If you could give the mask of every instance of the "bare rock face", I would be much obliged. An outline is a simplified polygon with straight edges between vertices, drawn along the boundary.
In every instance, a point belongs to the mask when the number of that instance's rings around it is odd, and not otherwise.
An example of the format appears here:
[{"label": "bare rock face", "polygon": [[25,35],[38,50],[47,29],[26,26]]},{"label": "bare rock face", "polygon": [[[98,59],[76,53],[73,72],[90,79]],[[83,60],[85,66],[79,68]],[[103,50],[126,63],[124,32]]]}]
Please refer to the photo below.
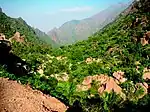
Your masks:
[{"label": "bare rock face", "polygon": [[148,42],[145,38],[141,38],[141,43],[143,46],[147,44],[148,44]]},{"label": "bare rock face", "polygon": [[150,72],[146,72],[148,73],[144,73],[143,78],[143,79],[148,80],[150,80]]},{"label": "bare rock face", "polygon": [[67,108],[65,105],[55,98],[50,96],[45,95],[41,92],[36,90],[32,90],[29,86],[25,86],[21,85],[14,81],[10,81],[10,80],[4,78],[0,78],[0,112],[64,112],[68,109]]},{"label": "bare rock face", "polygon": [[141,38],[141,43],[143,46],[150,43],[150,31],[146,32],[143,38]]},{"label": "bare rock face", "polygon": [[81,83],[84,85],[90,85],[92,83],[93,77],[92,76],[88,76],[86,77],[85,77],[83,82]]},{"label": "bare rock face", "polygon": [[26,36],[20,36],[20,33],[18,32],[16,32],[13,37],[9,39],[12,43],[13,39],[14,41],[22,43],[24,42],[24,37]]},{"label": "bare rock face", "polygon": [[143,73],[144,71],[143,78],[145,80],[150,80],[150,69],[146,68],[144,68],[144,69]]},{"label": "bare rock face", "polygon": [[90,58],[87,58],[85,62],[88,64],[90,64],[94,61],[93,60],[90,56]]},{"label": "bare rock face", "polygon": [[125,82],[125,81],[128,79],[124,78],[124,72],[120,71],[116,71],[118,72],[114,72],[113,75],[115,78],[116,79],[121,83]]},{"label": "bare rock face", "polygon": [[122,88],[116,83],[115,79],[106,75],[100,74],[102,75],[89,76],[85,77],[81,85],[77,85],[77,90],[80,91],[86,91],[90,89],[92,87],[91,84],[93,81],[97,82],[99,86],[98,90],[99,94],[101,94],[105,92],[108,92],[109,93],[113,91],[117,93],[118,94],[122,94]]}]

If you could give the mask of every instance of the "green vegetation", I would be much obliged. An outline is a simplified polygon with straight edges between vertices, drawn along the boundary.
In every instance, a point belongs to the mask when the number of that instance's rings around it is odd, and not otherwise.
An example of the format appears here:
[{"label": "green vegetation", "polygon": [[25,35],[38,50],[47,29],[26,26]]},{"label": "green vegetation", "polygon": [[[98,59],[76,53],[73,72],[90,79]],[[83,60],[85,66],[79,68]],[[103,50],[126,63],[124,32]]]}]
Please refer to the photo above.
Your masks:
[{"label": "green vegetation", "polygon": [[59,46],[56,42],[52,40],[50,36],[49,36],[45,33],[36,28],[33,28],[35,32],[39,38],[41,40],[42,40],[53,47],[54,48],[58,48]]},{"label": "green vegetation", "polygon": [[[0,32],[2,32],[8,37],[10,37],[17,31],[26,36],[27,41],[26,44],[23,44],[15,42],[13,44],[13,53],[25,60],[32,65],[33,70],[40,66],[44,73],[39,73],[35,71],[34,73],[27,76],[16,76],[13,74],[9,74],[2,66],[0,72],[0,77],[8,77],[11,79],[20,81],[24,84],[30,84],[33,88],[38,89],[46,93],[56,97],[74,109],[80,109],[86,112],[108,112],[119,111],[127,112],[125,111],[133,112],[140,111],[138,112],[146,111],[146,110],[150,104],[150,94],[145,95],[142,99],[137,98],[143,93],[143,89],[139,87],[138,91],[132,92],[136,83],[144,82],[143,77],[143,69],[150,66],[150,44],[142,46],[139,40],[142,38],[147,31],[150,31],[150,14],[148,10],[150,6],[148,0],[142,0],[139,2],[135,3],[134,8],[138,9],[137,11],[131,12],[127,14],[120,15],[114,22],[108,25],[102,30],[96,33],[87,40],[85,41],[79,42],[73,45],[63,46],[57,49],[52,50],[50,47],[40,42],[36,37],[32,29],[28,28],[27,25],[21,24],[19,31],[16,29],[14,19],[8,17],[2,13],[0,16],[1,20],[0,28]],[[99,74],[106,74],[110,76],[116,71],[120,70],[125,72],[125,76],[128,80],[120,85],[124,91],[127,99],[125,100],[119,95],[113,92],[108,94],[108,93],[101,95],[98,94],[96,85],[93,81],[92,88],[86,91],[77,91],[76,85],[81,84],[85,76],[93,76]],[[84,61],[90,57],[91,57],[100,61],[88,64]],[[66,76],[64,79],[64,74],[68,74],[69,80],[64,80],[68,78]],[[10,26],[13,22],[13,28]],[[138,71],[135,69],[138,65]],[[148,80],[146,84],[150,84]],[[142,8],[139,8],[139,3]],[[139,22],[136,22],[138,17]],[[95,97],[91,97],[92,94]],[[140,24],[143,22],[145,24]],[[142,18],[146,18],[145,20]],[[139,62],[138,64],[135,62]]]}]

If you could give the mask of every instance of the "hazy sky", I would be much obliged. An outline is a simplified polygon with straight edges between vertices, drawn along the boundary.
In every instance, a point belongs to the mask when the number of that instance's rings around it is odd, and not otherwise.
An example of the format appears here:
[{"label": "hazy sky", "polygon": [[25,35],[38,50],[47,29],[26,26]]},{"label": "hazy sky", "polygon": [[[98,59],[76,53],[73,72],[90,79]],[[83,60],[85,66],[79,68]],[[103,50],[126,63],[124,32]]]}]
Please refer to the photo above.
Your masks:
[{"label": "hazy sky", "polygon": [[36,27],[43,31],[47,32],[48,31],[55,27],[59,27],[60,26],[64,23],[71,20],[76,19],[78,20],[86,18],[91,16],[105,9],[111,5],[113,5],[118,3],[120,2],[124,2],[126,3],[132,0],[0,0],[0,7],[2,7],[3,11],[4,12],[8,15],[12,17],[21,17],[30,25],[34,27]]}]

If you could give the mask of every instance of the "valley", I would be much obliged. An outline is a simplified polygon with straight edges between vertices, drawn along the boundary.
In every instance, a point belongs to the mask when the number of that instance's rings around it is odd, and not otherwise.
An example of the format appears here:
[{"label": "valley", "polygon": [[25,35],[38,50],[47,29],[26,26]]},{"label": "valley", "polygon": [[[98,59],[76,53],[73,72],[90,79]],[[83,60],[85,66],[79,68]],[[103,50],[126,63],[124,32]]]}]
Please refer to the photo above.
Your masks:
[{"label": "valley", "polygon": [[[25,108],[27,108],[27,103],[31,103],[35,101],[37,109],[42,105],[38,102],[47,102],[42,104],[45,106],[40,109],[47,109],[42,112],[51,112],[55,111],[62,112],[64,111],[69,112],[139,112],[145,112],[149,109],[150,103],[150,23],[150,4],[149,0],[136,0],[127,7],[122,4],[118,6],[120,10],[119,9],[115,16],[113,13],[108,16],[109,20],[105,21],[105,20],[100,23],[96,23],[102,17],[98,15],[93,16],[94,19],[89,18],[82,21],[75,20],[66,23],[59,28],[49,32],[51,38],[48,41],[49,36],[43,32],[30,26],[21,18],[12,18],[8,16],[1,10],[0,13],[0,40],[9,40],[11,43],[11,53],[16,56],[21,58],[31,68],[31,72],[27,74],[17,74],[9,72],[6,65],[0,64],[0,89],[7,90],[7,94],[0,92],[2,94],[9,99],[9,95],[16,98],[14,92],[9,93],[9,91],[19,91],[26,91],[26,98],[30,97],[25,104]],[[63,38],[63,34],[61,34],[63,30],[69,34],[70,30],[74,30],[75,27],[82,35],[77,35],[78,38],[74,37],[68,39],[68,37]],[[29,85],[29,92],[26,87],[21,87],[24,85]],[[57,32],[59,32],[62,37],[57,37]],[[96,29],[94,33],[88,28]],[[56,108],[53,106],[59,104],[60,106]],[[18,62],[11,61],[14,65]],[[2,48],[0,43],[0,54]],[[42,99],[43,93],[45,98],[47,99]],[[83,28],[86,32],[81,32]],[[35,98],[31,101],[29,100],[33,97]],[[38,91],[38,94],[37,94],[33,91]],[[51,96],[56,98],[55,101]],[[91,25],[87,24],[91,21]],[[39,97],[38,101],[35,97]],[[17,90],[16,87],[21,88]],[[4,59],[0,59],[1,62]],[[4,98],[0,98],[1,101]],[[0,108],[2,105],[0,102]],[[80,36],[83,37],[81,40]],[[5,87],[1,85],[6,85]],[[53,105],[50,104],[51,101]],[[18,112],[23,108],[22,107]]]}]

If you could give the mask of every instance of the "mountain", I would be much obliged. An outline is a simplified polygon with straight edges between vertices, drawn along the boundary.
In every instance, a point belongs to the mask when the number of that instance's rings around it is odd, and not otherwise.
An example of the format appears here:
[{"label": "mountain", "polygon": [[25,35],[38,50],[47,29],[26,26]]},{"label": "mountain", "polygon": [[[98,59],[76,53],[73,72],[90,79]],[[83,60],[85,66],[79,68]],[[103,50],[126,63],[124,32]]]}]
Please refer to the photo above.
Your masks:
[{"label": "mountain", "polygon": [[[41,57],[44,54],[48,54],[46,53],[51,52],[51,45],[47,44],[45,41],[41,40],[35,32],[33,28],[26,23],[21,17],[17,18],[12,18],[8,16],[3,12],[0,12],[0,34],[5,36],[7,40],[21,40],[21,43],[17,41],[12,41],[12,49],[13,53],[23,59],[24,59],[33,66],[35,66],[35,62],[37,62],[37,58]],[[31,61],[31,59],[33,60],[35,61]]]},{"label": "mountain", "polygon": [[34,42],[40,42],[37,36],[32,28],[28,25],[27,24],[21,17],[17,18],[12,18],[7,16],[5,13],[1,12],[0,13],[0,33],[2,33],[8,38],[10,38],[15,34],[13,33],[20,32],[21,35],[25,35],[26,36],[25,40],[27,41]]},{"label": "mountain", "polygon": [[57,66],[56,62],[51,63],[52,65],[55,64],[55,66],[49,70],[55,69],[59,70],[56,75],[55,72],[51,72],[52,76],[59,80],[60,80],[58,76],[61,75],[61,71],[68,73],[69,80],[63,84],[62,84],[61,80],[59,83],[61,83],[56,91],[60,92],[61,91],[63,99],[68,99],[70,103],[75,110],[82,108],[84,112],[134,112],[145,112],[149,109],[150,101],[150,23],[150,14],[149,12],[150,8],[150,4],[149,0],[136,0],[124,11],[118,16],[116,20],[111,23],[107,25],[102,29],[91,36],[86,40],[70,45],[61,47],[53,52],[53,55],[58,59],[60,63],[63,62],[61,66]]},{"label": "mountain", "polygon": [[21,34],[19,35],[24,35],[25,37],[25,41],[29,42],[38,43],[48,44],[54,46],[56,46],[55,42],[51,40],[51,38],[43,32],[37,29],[35,29],[28,25],[21,17],[17,18],[13,18],[9,17],[4,13],[3,14],[2,10],[1,8],[0,15],[0,33],[3,33],[7,38],[11,38],[14,34],[14,33],[18,32]]},{"label": "mountain", "polygon": [[56,42],[62,45],[71,44],[76,42],[80,40],[84,40],[88,39],[89,36],[93,34],[97,31],[101,29],[106,25],[114,20],[121,12],[127,8],[128,4],[124,4],[120,3],[119,4],[111,6],[97,14],[89,18],[88,18],[81,20],[75,20],[69,21],[65,23],[59,28],[55,28],[48,32],[48,35]]},{"label": "mountain", "polygon": [[[62,46],[56,49],[50,49],[41,45],[37,47],[37,43],[32,43],[32,46],[28,43],[26,46],[21,44],[13,44],[16,48],[11,51],[19,54],[17,55],[29,62],[34,66],[37,66],[37,69],[33,73],[20,77],[15,74],[11,74],[7,72],[4,66],[0,66],[0,77],[6,77],[17,81],[23,84],[30,85],[34,89],[38,89],[45,93],[57,98],[67,105],[69,107],[67,112],[138,112],[145,112],[149,109],[150,101],[150,23],[150,14],[149,12],[150,8],[150,4],[149,0],[136,0],[124,11],[112,22],[108,24],[103,28],[92,35],[86,40],[81,41],[71,45],[66,46]],[[74,21],[73,25],[74,24],[79,21]]]},{"label": "mountain", "polygon": [[33,28],[36,34],[40,39],[41,40],[42,40],[49,44],[53,47],[55,48],[59,46],[60,45],[57,45],[55,41],[50,38],[52,37],[48,36],[45,32],[43,32],[37,28]]}]

